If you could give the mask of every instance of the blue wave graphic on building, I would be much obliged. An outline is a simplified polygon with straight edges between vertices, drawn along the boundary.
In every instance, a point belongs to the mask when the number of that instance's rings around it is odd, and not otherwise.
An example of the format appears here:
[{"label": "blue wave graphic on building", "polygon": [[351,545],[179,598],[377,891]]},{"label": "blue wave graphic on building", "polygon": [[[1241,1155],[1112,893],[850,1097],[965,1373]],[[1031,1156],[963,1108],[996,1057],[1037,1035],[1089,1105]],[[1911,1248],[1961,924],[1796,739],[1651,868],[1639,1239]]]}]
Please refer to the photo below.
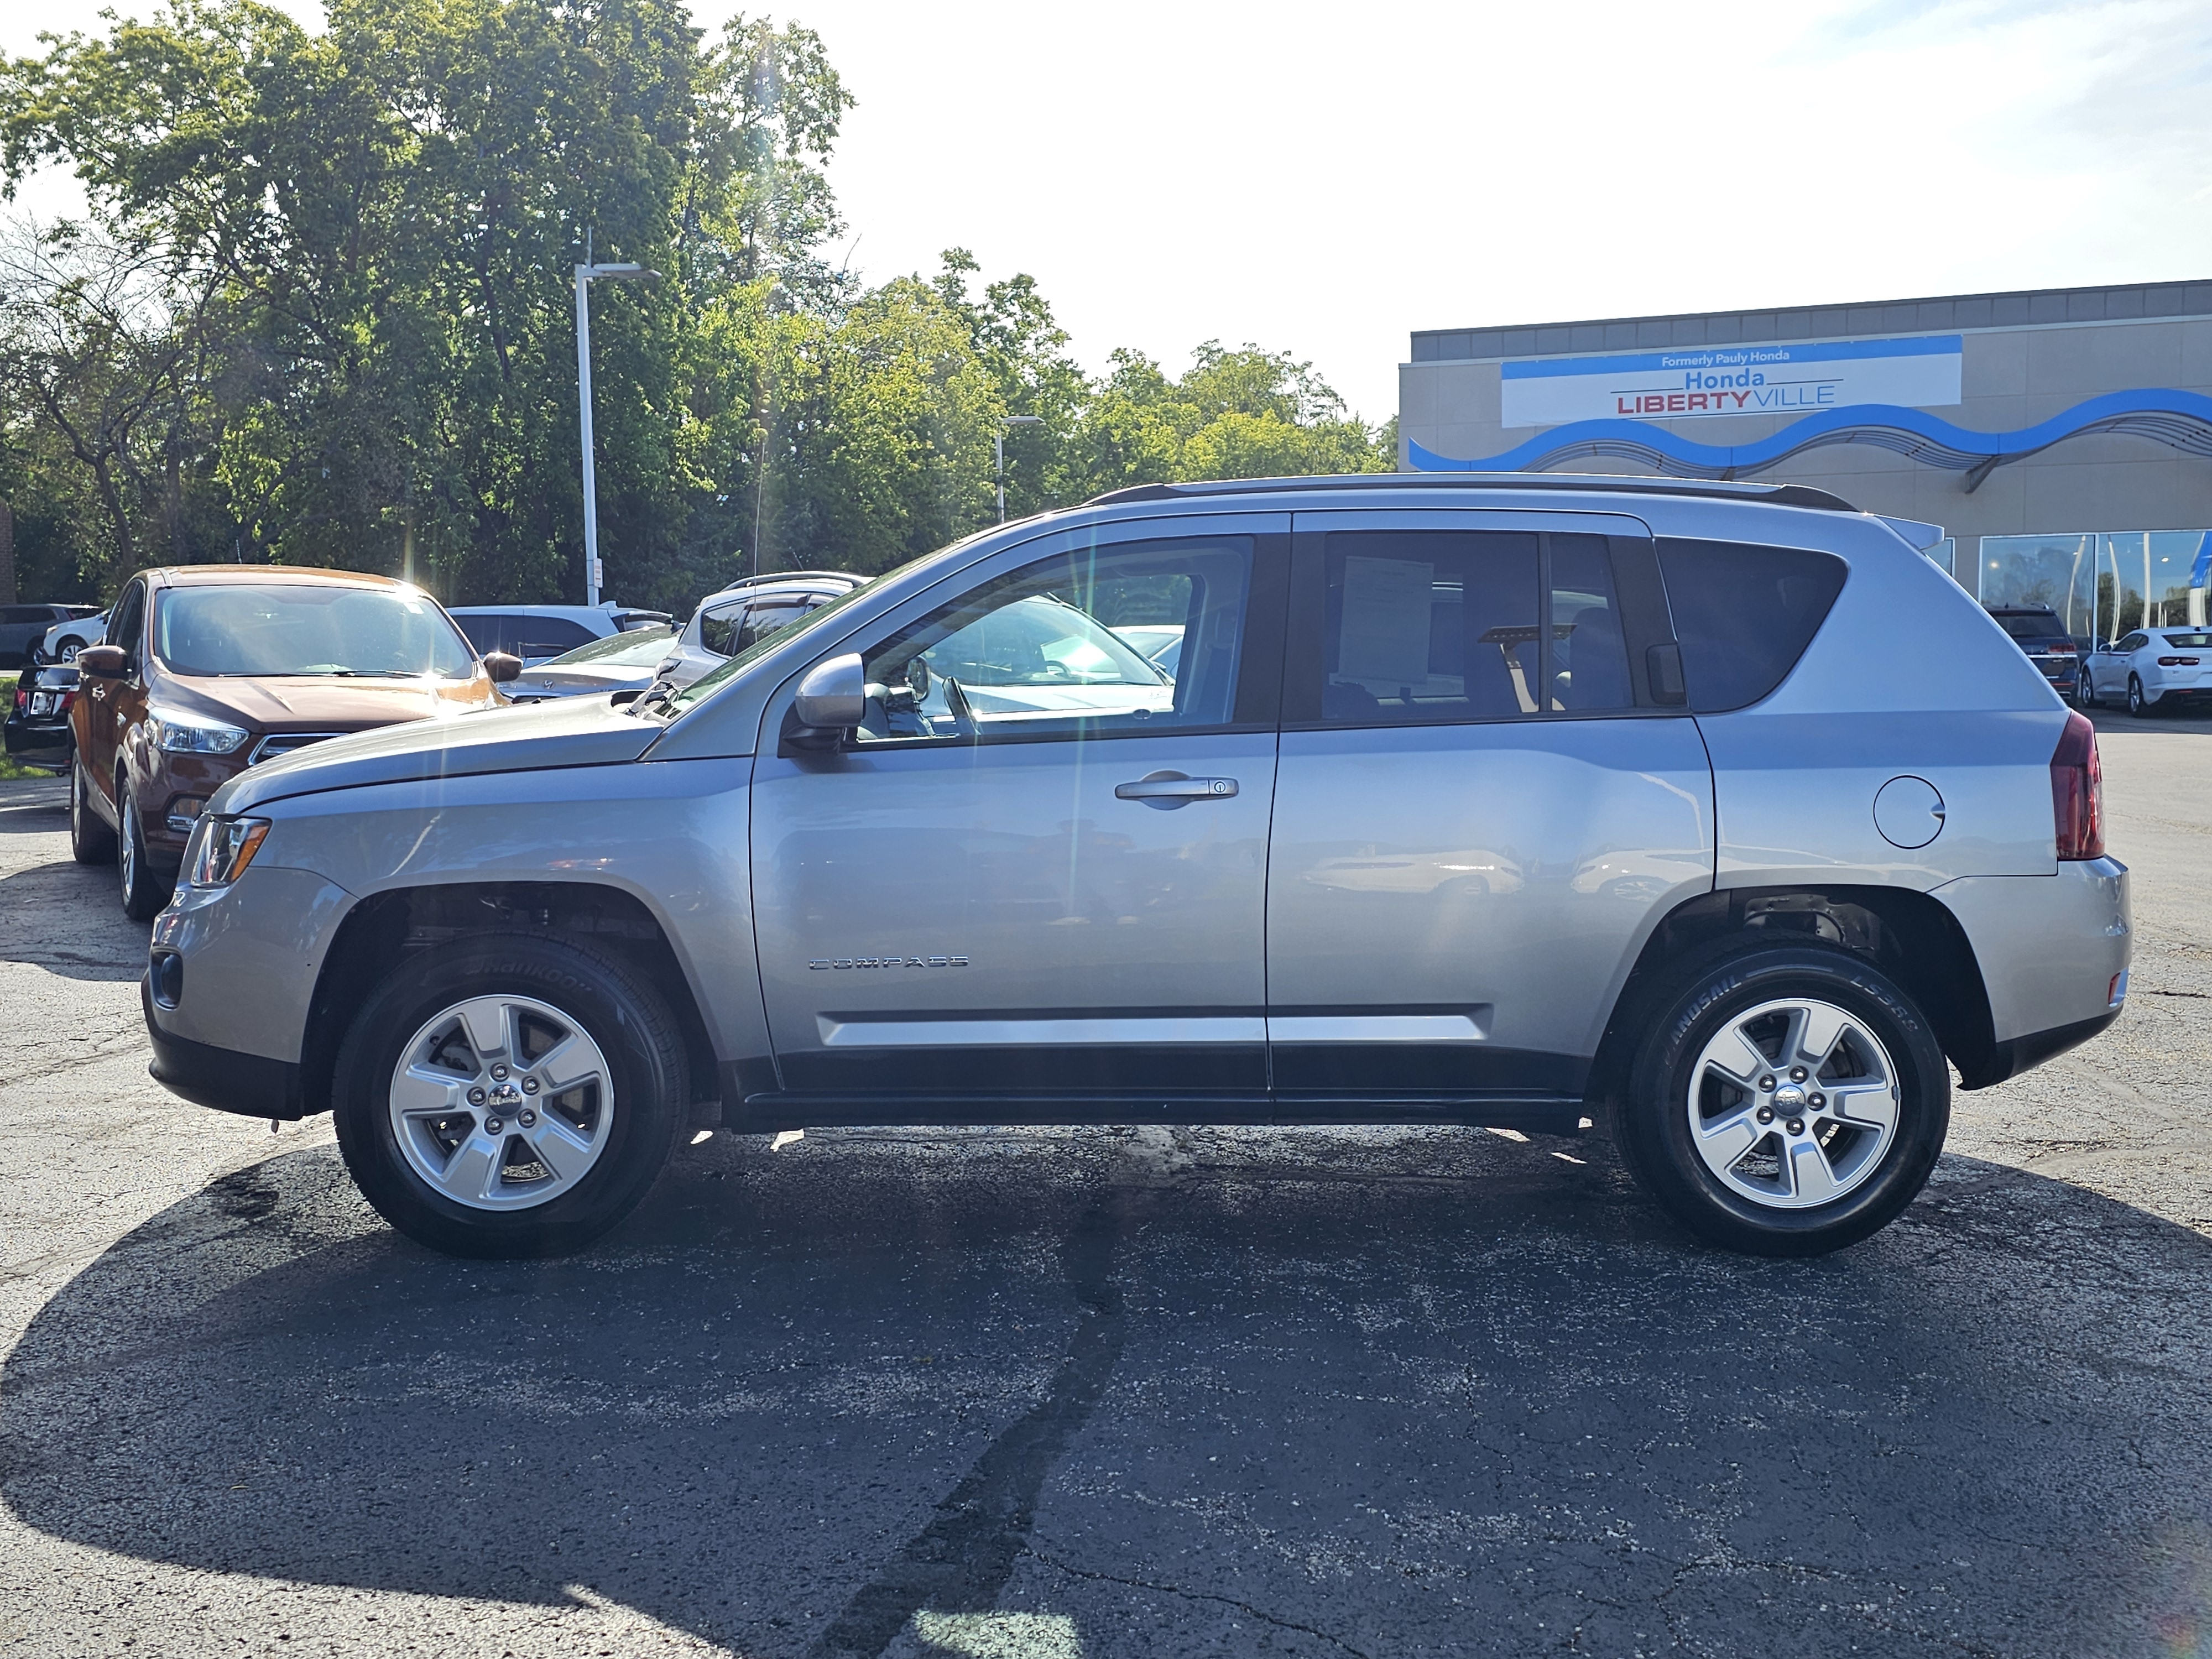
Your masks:
[{"label": "blue wave graphic on building", "polygon": [[1757,441],[1728,446],[1701,443],[1639,419],[1608,418],[1575,422],[1549,429],[1515,447],[1492,456],[1466,460],[1443,456],[1408,440],[1408,460],[1413,470],[1429,471],[1534,471],[1568,459],[1601,456],[1638,462],[1667,476],[1718,479],[1747,477],[1811,448],[1856,442],[1888,449],[1928,466],[1980,473],[2088,433],[2111,433],[2148,438],[2191,454],[2212,458],[2212,397],[2179,390],[2142,389],[2095,396],[2043,422],[2010,432],[1980,432],[1957,426],[1922,410],[1888,404],[1852,405],[1808,416]]}]

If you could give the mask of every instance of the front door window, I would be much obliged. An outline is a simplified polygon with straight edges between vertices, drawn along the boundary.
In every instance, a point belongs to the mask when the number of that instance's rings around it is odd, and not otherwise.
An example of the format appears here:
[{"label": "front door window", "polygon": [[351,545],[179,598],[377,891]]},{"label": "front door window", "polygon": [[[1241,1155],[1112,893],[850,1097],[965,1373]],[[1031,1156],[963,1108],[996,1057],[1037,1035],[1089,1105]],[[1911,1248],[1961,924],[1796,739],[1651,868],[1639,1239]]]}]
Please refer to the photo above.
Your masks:
[{"label": "front door window", "polygon": [[[1235,714],[1252,557],[1250,538],[1081,550],[1041,560],[983,585],[866,653],[866,674],[875,692],[858,739],[866,744],[914,739],[1123,736],[1228,725]],[[1145,653],[1169,629],[1182,646],[1172,668]]]}]

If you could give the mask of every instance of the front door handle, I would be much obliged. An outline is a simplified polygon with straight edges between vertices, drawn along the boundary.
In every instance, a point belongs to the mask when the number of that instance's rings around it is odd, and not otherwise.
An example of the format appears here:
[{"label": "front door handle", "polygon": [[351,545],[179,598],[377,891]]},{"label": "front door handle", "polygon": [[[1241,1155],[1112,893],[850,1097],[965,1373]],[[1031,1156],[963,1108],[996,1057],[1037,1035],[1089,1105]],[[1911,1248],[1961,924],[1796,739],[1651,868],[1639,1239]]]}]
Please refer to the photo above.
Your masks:
[{"label": "front door handle", "polygon": [[1117,799],[1140,801],[1158,810],[1173,810],[1195,800],[1224,799],[1238,794],[1237,781],[1227,778],[1193,778],[1176,771],[1154,771],[1139,781],[1116,785],[1115,793]]}]

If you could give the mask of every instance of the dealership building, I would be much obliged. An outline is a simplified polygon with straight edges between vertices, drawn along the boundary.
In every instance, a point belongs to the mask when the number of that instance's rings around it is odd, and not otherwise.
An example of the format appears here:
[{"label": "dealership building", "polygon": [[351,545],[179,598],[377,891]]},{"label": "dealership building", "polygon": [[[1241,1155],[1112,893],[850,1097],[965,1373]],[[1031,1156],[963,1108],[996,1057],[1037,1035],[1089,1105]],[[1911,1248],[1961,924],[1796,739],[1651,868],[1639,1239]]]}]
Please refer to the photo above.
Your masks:
[{"label": "dealership building", "polygon": [[2178,283],[1954,296],[1848,305],[1416,331],[1400,378],[1401,467],[1413,471],[1598,471],[1803,483],[1829,490],[1863,510],[1942,526],[1934,553],[1984,604],[2049,603],[2079,635],[2110,638],[2142,625],[2203,620],[2212,528],[2212,283]]}]

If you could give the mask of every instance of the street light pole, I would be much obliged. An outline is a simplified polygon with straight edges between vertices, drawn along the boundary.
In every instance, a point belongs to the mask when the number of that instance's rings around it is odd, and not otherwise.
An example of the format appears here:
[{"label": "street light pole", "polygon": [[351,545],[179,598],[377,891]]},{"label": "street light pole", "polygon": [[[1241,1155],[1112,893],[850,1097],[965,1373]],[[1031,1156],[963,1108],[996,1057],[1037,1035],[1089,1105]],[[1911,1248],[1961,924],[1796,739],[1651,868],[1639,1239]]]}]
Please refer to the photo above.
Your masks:
[{"label": "street light pole", "polygon": [[588,285],[596,277],[658,280],[659,274],[635,262],[579,264],[574,269],[580,405],[580,427],[582,469],[586,605],[598,606],[602,582],[596,523],[596,489]]},{"label": "street light pole", "polygon": [[1033,416],[1007,416],[999,417],[1000,430],[994,435],[994,453],[997,485],[997,507],[999,521],[1003,524],[1006,519],[1005,489],[1004,444],[1006,427],[1042,425],[1042,418]]}]

